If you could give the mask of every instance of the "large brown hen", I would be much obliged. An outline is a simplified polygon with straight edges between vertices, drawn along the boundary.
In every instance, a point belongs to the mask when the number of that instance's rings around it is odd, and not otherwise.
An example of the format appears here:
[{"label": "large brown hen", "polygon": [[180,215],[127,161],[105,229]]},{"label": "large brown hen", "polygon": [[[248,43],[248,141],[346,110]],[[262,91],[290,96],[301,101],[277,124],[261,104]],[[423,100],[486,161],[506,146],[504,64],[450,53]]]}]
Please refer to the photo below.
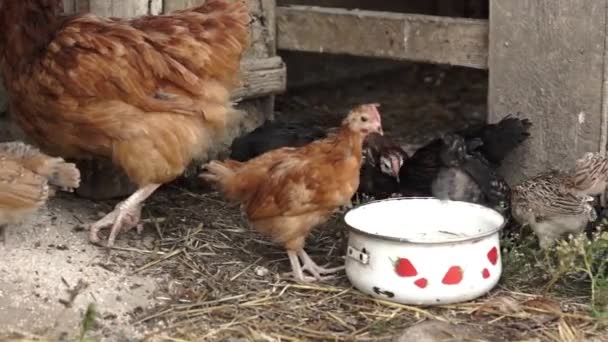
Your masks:
[{"label": "large brown hen", "polygon": [[121,167],[138,188],[130,197],[117,205],[116,209],[91,226],[90,240],[99,243],[98,230],[111,226],[107,245],[112,246],[119,232],[138,226],[142,204],[158,187],[178,177],[193,160],[202,159],[217,141],[227,137],[237,125],[242,114],[231,106],[230,92],[237,85],[240,59],[248,43],[250,15],[244,1],[208,0],[201,6],[164,15],[138,17],[133,19],[103,18],[90,14],[62,15],[62,0],[21,0],[1,2],[0,14],[0,64],[8,92],[10,111],[26,134],[44,149],[67,158],[106,157]]}]

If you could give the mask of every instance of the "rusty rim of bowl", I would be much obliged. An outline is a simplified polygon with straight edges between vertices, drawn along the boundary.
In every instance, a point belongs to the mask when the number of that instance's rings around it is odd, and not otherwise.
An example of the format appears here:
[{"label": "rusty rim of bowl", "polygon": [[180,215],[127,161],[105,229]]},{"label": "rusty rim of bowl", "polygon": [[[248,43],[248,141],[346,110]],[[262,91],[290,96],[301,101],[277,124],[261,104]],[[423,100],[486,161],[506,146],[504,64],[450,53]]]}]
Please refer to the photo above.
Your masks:
[{"label": "rusty rim of bowl", "polygon": [[499,215],[502,219],[502,223],[495,228],[478,234],[464,237],[457,237],[446,239],[439,241],[423,241],[412,239],[394,237],[370,233],[361,230],[353,226],[347,222],[346,218],[350,212],[360,208],[371,204],[391,201],[408,200],[430,200],[441,201],[434,197],[394,197],[385,199],[371,201],[357,206],[348,211],[345,215],[343,219],[350,230],[365,236],[380,240],[387,241],[405,242],[415,244],[433,245],[436,244],[448,244],[478,240],[495,234],[504,228],[507,222],[506,218],[500,213],[494,209],[470,202],[448,200],[447,202],[459,203],[480,209],[492,211]]}]

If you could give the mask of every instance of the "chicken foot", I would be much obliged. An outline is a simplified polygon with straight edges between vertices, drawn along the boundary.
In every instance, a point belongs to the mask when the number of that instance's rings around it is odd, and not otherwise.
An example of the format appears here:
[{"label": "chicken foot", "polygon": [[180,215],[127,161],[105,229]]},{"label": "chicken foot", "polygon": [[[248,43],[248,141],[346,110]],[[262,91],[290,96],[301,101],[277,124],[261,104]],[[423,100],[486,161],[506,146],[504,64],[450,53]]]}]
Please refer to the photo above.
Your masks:
[{"label": "chicken foot", "polygon": [[112,247],[114,243],[115,239],[119,232],[123,231],[127,231],[132,228],[136,227],[138,233],[142,233],[143,225],[140,224],[141,210],[144,202],[161,184],[151,184],[139,189],[128,198],[116,205],[114,210],[92,225],[90,229],[89,240],[95,244],[100,244],[100,239],[98,235],[99,230],[111,226],[110,234],[108,238],[107,247]]},{"label": "chicken foot", "polygon": [[[323,277],[322,274],[329,274],[337,272],[344,269],[344,266],[332,268],[327,268],[319,266],[311,259],[304,249],[301,249],[297,251],[287,251],[288,256],[292,267],[292,273],[296,281],[306,282],[321,281],[333,278],[331,277]],[[313,275],[313,277],[305,276],[303,271],[307,271]],[[301,265],[298,255],[302,261]]]}]

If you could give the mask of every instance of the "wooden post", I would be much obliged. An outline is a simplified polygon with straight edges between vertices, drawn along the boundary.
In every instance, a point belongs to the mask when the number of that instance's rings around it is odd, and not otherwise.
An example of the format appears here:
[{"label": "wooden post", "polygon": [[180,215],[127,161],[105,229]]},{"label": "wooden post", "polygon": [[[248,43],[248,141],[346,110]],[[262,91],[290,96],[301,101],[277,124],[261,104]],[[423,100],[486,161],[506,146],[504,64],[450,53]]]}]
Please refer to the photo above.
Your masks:
[{"label": "wooden post", "polygon": [[606,0],[563,1],[553,0],[501,0],[490,2],[489,89],[489,120],[494,123],[510,112],[519,112],[533,122],[530,139],[506,160],[503,167],[508,180],[513,183],[550,167],[570,167],[576,159],[586,151],[605,151],[606,111],[604,89],[606,53]]}]

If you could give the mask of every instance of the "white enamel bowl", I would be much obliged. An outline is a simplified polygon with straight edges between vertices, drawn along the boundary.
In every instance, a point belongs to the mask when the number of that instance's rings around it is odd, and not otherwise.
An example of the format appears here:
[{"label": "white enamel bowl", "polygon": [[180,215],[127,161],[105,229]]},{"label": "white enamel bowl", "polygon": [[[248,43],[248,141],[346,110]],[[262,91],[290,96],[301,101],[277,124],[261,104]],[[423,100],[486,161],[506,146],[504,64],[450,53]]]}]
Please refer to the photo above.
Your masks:
[{"label": "white enamel bowl", "polygon": [[345,221],[350,228],[345,267],[348,279],[359,290],[372,296],[404,304],[421,305],[441,305],[472,300],[487,293],[498,283],[502,272],[499,233],[505,222],[504,217],[496,211],[479,205],[464,202],[450,201],[443,202],[434,198],[398,198],[371,202],[353,209],[346,214]]}]

